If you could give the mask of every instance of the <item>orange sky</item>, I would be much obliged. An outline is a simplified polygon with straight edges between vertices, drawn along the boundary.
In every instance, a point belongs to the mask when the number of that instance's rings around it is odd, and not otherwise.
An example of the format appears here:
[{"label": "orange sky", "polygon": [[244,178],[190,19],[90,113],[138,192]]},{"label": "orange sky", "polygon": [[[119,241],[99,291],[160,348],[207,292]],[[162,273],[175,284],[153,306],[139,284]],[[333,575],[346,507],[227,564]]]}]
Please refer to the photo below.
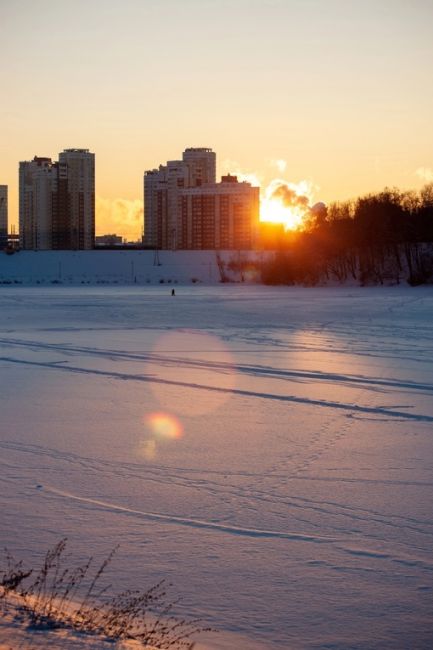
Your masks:
[{"label": "orange sky", "polygon": [[428,0],[388,0],[359,2],[344,0],[166,0],[75,0],[72,4],[55,0],[0,0],[1,121],[0,184],[10,185],[10,223],[17,223],[18,162],[40,154],[55,157],[66,147],[85,147],[95,152],[97,176],[97,233],[115,232],[132,239],[140,236],[142,225],[142,171],[179,156],[187,146],[211,146],[217,153],[218,173],[242,171],[257,176],[264,187],[275,177],[296,183],[305,179],[312,183],[316,200],[344,199],[391,185],[414,189],[433,178],[433,88],[430,81],[433,59],[433,3]]}]

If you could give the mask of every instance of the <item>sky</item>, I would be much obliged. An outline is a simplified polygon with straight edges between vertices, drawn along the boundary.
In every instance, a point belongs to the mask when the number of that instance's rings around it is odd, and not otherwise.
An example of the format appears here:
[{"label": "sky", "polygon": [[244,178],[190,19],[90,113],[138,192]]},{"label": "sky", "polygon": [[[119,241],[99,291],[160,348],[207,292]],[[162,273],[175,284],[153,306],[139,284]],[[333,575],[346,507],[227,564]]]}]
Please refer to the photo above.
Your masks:
[{"label": "sky", "polygon": [[430,79],[433,66],[433,0],[164,0],[0,0],[0,183],[9,185],[9,222],[18,222],[18,162],[38,155],[56,158],[65,147],[88,148],[96,154],[96,234],[116,232],[129,239],[139,238],[142,228],[142,172],[179,157],[187,146],[211,146],[217,154],[217,173],[238,172],[258,179],[264,189],[276,177],[292,183],[309,182],[316,201],[342,200],[391,186],[414,190],[433,179],[433,86]]}]

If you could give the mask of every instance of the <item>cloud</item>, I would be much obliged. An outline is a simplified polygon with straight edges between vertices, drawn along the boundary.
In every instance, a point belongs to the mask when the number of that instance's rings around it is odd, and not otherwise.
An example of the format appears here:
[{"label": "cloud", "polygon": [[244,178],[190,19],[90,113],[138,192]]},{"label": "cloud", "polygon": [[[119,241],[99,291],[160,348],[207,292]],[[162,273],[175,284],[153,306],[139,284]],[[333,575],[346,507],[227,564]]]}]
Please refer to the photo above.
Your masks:
[{"label": "cloud", "polygon": [[262,183],[262,178],[258,173],[249,171],[247,172],[241,170],[240,164],[236,161],[229,159],[225,159],[222,163],[222,171],[224,175],[229,173],[237,176],[239,182],[245,181],[250,183],[251,185],[261,187]]},{"label": "cloud", "polygon": [[281,173],[285,172],[285,171],[287,167],[287,161],[283,159],[267,159],[267,164],[271,166],[277,168],[277,170]]},{"label": "cloud", "polygon": [[130,199],[118,198],[110,199],[98,196],[96,198],[96,232],[98,235],[109,234],[115,234],[120,235],[130,241],[135,241],[141,238],[143,223],[143,201],[138,199]]},{"label": "cloud", "polygon": [[309,208],[310,200],[306,195],[302,194],[298,194],[296,190],[292,188],[286,183],[280,182],[275,188],[272,193],[272,198],[278,199],[287,207],[297,207],[305,209]]},{"label": "cloud", "polygon": [[426,182],[433,182],[433,171],[431,168],[425,167],[419,167],[415,172],[416,175],[422,180]]},{"label": "cloud", "polygon": [[268,199],[277,199],[284,205],[287,207],[296,207],[307,210],[312,204],[313,197],[315,188],[311,182],[306,180],[302,180],[297,183],[291,182],[281,179],[276,178],[271,181],[266,188],[265,193],[265,197]]}]

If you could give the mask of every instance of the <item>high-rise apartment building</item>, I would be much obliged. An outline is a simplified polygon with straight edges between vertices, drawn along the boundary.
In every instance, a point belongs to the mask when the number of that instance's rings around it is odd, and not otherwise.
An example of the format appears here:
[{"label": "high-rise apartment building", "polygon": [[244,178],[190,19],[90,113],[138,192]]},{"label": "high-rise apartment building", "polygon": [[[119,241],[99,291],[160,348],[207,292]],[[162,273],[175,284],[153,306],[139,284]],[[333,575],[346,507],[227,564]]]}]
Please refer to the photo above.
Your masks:
[{"label": "high-rise apartment building", "polygon": [[182,160],[170,161],[156,169],[146,171],[144,175],[144,245],[155,248],[170,249],[180,248],[179,236],[181,225],[181,191],[185,188],[192,188],[215,182],[216,178],[216,154],[209,148],[188,148],[183,152]]},{"label": "high-rise apartment building", "polygon": [[0,250],[6,248],[8,240],[8,185],[0,185]]},{"label": "high-rise apartment building", "polygon": [[186,186],[189,187],[195,187],[206,184],[216,182],[216,154],[209,148],[187,148],[183,153],[182,158],[182,162],[187,166],[188,174]]},{"label": "high-rise apartment building", "polygon": [[94,248],[95,222],[95,175],[94,154],[85,149],[66,149],[59,156],[59,162],[53,162],[50,158],[36,157],[31,161],[21,162],[19,168],[19,210],[20,244],[23,249],[47,250],[54,249],[90,249]]},{"label": "high-rise apartment building", "polygon": [[[59,170],[63,170],[65,176],[67,196],[67,206],[68,228],[70,236],[70,249],[94,249],[95,229],[95,155],[87,149],[65,149],[59,156]],[[62,206],[59,206],[59,215],[62,214]],[[63,196],[62,191],[59,198]]]},{"label": "high-rise apartment building", "polygon": [[50,158],[35,156],[32,161],[19,162],[19,218],[20,246],[24,249],[52,249],[53,197],[57,190],[57,169]]},{"label": "high-rise apartment building", "polygon": [[185,189],[181,193],[181,224],[178,236],[178,247],[184,249],[235,249],[244,250],[253,249],[258,245],[259,223],[259,187],[255,187],[246,182],[238,182],[236,176],[228,175],[222,177],[221,182]]}]

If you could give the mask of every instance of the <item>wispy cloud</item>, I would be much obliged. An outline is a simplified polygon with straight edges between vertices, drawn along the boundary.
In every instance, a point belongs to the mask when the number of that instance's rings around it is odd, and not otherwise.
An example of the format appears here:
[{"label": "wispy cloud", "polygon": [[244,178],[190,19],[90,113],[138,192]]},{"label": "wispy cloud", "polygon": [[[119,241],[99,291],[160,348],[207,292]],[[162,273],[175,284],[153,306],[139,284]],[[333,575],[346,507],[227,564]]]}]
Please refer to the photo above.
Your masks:
[{"label": "wispy cloud", "polygon": [[267,162],[268,165],[277,169],[280,173],[284,173],[287,167],[287,161],[283,159],[268,159]]},{"label": "wispy cloud", "polygon": [[245,181],[251,183],[251,185],[260,187],[262,184],[263,178],[257,173],[253,171],[246,171],[242,170],[240,164],[236,161],[229,159],[225,159],[222,163],[222,171],[224,175],[229,173],[237,176],[239,181]]},{"label": "wispy cloud", "polygon": [[98,235],[107,234],[116,234],[133,241],[141,238],[143,223],[143,200],[118,198],[110,199],[98,196],[96,198],[96,231]]},{"label": "wispy cloud", "polygon": [[433,171],[431,168],[425,167],[419,167],[415,172],[416,175],[424,181],[427,182],[433,182]]}]

